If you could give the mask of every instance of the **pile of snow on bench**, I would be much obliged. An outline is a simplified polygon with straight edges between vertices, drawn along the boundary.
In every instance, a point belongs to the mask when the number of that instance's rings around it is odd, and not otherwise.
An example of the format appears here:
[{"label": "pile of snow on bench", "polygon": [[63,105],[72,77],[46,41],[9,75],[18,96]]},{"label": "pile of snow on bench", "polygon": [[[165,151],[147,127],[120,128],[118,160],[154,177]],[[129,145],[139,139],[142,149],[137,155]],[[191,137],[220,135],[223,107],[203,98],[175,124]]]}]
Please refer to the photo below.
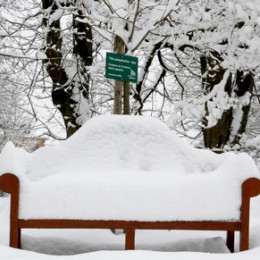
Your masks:
[{"label": "pile of snow on bench", "polygon": [[154,118],[133,116],[98,116],[90,120],[69,139],[53,146],[41,148],[33,153],[29,153],[8,143],[3,150],[0,157],[0,173],[9,172],[15,173],[21,181],[19,219],[69,219],[114,220],[163,221],[182,220],[200,221],[207,220],[239,220],[240,216],[241,196],[241,185],[247,178],[258,177],[257,169],[252,159],[246,154],[227,153],[219,155],[207,150],[195,149],[172,132],[165,124]]}]

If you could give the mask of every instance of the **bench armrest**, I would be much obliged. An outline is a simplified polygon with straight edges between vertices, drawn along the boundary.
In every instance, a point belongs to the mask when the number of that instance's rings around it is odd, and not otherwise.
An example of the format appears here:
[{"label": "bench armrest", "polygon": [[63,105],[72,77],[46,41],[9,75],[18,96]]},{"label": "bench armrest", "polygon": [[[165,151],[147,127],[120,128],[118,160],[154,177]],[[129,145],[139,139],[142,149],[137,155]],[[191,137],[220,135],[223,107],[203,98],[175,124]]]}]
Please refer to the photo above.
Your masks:
[{"label": "bench armrest", "polygon": [[242,194],[241,215],[241,224],[240,245],[240,249],[241,251],[246,250],[248,250],[249,246],[249,230],[250,210],[250,198],[253,197],[260,195],[260,180],[257,178],[250,178],[246,180],[245,180],[242,185]]},{"label": "bench armrest", "polygon": [[6,173],[0,176],[0,189],[7,193],[11,194],[10,218],[10,245],[11,247],[20,248],[20,230],[18,226],[19,203],[19,194],[20,184],[18,177],[15,175],[10,173]]}]

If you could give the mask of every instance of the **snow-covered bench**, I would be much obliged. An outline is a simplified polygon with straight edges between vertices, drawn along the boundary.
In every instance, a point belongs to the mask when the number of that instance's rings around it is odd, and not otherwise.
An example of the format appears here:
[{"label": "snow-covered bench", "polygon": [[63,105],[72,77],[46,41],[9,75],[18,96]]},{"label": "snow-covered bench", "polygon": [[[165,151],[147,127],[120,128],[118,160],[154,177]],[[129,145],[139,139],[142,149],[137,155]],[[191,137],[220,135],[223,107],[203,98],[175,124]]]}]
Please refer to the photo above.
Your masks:
[{"label": "snow-covered bench", "polygon": [[97,116],[88,121],[79,131],[66,141],[50,147],[44,147],[30,154],[8,143],[1,153],[0,160],[0,173],[12,172],[0,176],[0,189],[11,194],[10,247],[21,247],[21,229],[30,228],[95,228],[124,229],[126,233],[125,249],[134,249],[135,229],[170,229],[205,230],[222,230],[227,231],[227,245],[233,252],[234,248],[234,231],[240,231],[240,250],[248,250],[249,232],[249,206],[250,198],[260,194],[260,183],[257,169],[252,159],[247,154],[239,154],[227,153],[219,155],[206,150],[194,149],[171,132],[168,127],[156,119],[145,117],[123,116]]}]

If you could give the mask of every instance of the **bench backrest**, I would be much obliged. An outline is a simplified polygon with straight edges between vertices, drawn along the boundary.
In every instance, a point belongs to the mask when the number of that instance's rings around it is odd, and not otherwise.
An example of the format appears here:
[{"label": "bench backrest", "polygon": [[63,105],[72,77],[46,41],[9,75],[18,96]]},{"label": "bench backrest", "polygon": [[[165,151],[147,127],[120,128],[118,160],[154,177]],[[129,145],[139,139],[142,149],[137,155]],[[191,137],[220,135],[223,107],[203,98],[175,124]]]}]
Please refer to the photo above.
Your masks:
[{"label": "bench backrest", "polygon": [[157,119],[148,117],[128,116],[113,116],[100,116],[90,120],[77,132],[69,139],[52,147],[44,147],[33,153],[30,159],[27,163],[26,173],[31,180],[36,180],[48,175],[67,172],[86,173],[105,171],[127,171],[170,172],[177,174],[210,171],[215,169],[224,158],[209,151],[199,151],[193,148],[174,134],[168,127]]}]

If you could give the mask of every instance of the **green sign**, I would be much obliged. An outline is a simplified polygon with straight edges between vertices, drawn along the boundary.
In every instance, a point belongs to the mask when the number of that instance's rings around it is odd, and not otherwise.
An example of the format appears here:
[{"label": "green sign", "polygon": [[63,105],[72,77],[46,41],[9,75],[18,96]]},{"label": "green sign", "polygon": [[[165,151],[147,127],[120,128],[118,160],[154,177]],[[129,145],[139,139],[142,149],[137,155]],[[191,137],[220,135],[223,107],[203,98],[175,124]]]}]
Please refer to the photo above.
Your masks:
[{"label": "green sign", "polygon": [[138,58],[133,56],[111,53],[108,52],[106,55],[106,68],[105,77],[111,79],[113,79],[121,81],[132,82],[137,83],[138,75]]}]

